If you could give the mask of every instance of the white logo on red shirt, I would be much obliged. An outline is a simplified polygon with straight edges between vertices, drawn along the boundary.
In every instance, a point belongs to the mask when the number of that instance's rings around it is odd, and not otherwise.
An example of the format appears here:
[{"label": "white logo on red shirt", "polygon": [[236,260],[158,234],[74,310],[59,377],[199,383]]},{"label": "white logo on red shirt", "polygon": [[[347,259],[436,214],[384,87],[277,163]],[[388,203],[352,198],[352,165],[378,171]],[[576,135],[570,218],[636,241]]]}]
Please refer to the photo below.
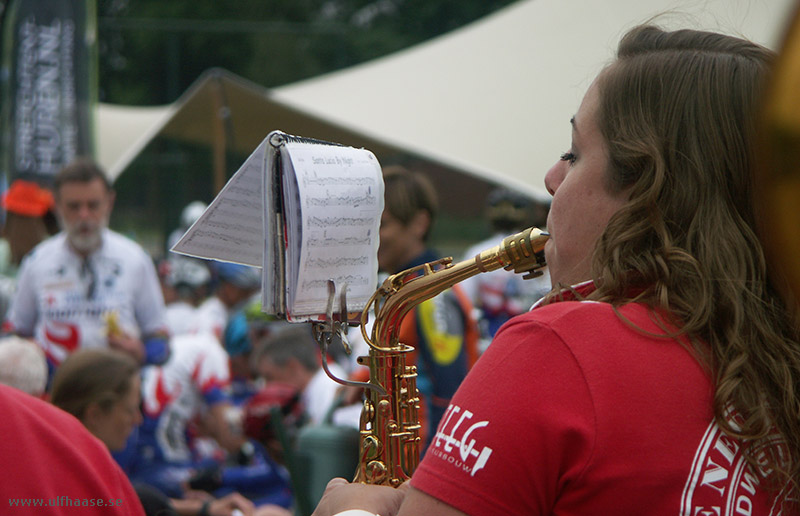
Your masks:
[{"label": "white logo on red shirt", "polygon": [[437,431],[436,435],[427,452],[467,472],[472,476],[486,465],[492,452],[491,448],[485,446],[478,450],[477,439],[472,437],[474,432],[487,426],[489,422],[484,420],[472,423],[473,413],[451,404],[448,408]]},{"label": "white logo on red shirt", "polygon": [[[763,506],[772,496],[765,485],[765,481],[773,472],[764,465],[755,472],[745,459],[740,442],[726,435],[716,423],[712,422],[709,426],[696,454],[682,497],[681,516],[750,516],[756,507]],[[770,516],[781,516],[786,509],[783,503],[791,499],[789,493],[783,491],[776,496],[769,512]],[[758,463],[763,465],[764,451],[757,458]]]}]

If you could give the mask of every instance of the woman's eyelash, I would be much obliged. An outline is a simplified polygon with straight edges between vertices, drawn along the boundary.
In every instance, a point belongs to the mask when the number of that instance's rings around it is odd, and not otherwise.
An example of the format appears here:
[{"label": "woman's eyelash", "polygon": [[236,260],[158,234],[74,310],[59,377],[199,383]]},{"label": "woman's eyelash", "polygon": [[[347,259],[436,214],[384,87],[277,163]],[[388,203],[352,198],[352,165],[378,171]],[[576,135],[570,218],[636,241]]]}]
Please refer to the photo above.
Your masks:
[{"label": "woman's eyelash", "polygon": [[576,161],[576,156],[573,152],[569,151],[564,153],[560,156],[561,161],[566,161],[572,164]]}]

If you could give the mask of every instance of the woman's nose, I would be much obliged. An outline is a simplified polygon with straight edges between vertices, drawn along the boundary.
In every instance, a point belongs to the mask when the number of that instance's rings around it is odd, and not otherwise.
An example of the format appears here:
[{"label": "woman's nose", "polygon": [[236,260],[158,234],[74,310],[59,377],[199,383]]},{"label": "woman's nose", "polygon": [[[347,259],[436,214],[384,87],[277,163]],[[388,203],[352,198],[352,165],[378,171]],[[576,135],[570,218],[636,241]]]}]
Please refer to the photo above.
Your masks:
[{"label": "woman's nose", "polygon": [[563,180],[564,175],[565,161],[558,160],[547,172],[544,179],[544,183],[547,190],[553,196]]}]

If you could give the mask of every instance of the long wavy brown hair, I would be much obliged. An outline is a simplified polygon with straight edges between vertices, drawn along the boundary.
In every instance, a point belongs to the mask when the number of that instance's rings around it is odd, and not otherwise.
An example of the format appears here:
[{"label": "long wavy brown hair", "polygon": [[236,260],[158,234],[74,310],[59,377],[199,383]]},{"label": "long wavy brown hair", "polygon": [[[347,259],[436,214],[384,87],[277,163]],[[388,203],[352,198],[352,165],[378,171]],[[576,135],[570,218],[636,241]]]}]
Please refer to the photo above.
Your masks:
[{"label": "long wavy brown hair", "polygon": [[[701,362],[708,368],[715,383],[714,412],[717,423],[726,433],[747,440],[747,459],[761,468],[773,468],[782,480],[800,484],[800,335],[794,309],[778,294],[779,278],[766,262],[759,235],[753,195],[755,128],[759,107],[774,56],[771,51],[751,42],[722,34],[688,30],[668,32],[647,24],[633,29],[620,42],[616,60],[601,73],[597,82],[600,91],[599,124],[609,149],[609,190],[629,188],[631,201],[612,218],[593,255],[593,275],[598,288],[590,297],[617,305],[635,300],[668,310],[681,333],[688,336]],[[783,440],[780,449],[770,437],[777,432]]]}]

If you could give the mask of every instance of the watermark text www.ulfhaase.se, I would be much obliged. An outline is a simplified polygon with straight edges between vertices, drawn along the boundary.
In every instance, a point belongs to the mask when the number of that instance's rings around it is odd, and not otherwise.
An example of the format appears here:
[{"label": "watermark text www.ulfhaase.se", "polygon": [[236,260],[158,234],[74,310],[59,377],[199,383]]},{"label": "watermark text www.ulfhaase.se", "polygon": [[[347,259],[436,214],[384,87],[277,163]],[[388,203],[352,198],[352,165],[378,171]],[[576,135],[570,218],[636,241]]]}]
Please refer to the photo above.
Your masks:
[{"label": "watermark text www.ulfhaase.se", "polygon": [[78,508],[83,507],[117,507],[123,505],[123,499],[83,498],[74,498],[67,496],[61,496],[53,498],[9,498],[9,507],[74,507]]}]

